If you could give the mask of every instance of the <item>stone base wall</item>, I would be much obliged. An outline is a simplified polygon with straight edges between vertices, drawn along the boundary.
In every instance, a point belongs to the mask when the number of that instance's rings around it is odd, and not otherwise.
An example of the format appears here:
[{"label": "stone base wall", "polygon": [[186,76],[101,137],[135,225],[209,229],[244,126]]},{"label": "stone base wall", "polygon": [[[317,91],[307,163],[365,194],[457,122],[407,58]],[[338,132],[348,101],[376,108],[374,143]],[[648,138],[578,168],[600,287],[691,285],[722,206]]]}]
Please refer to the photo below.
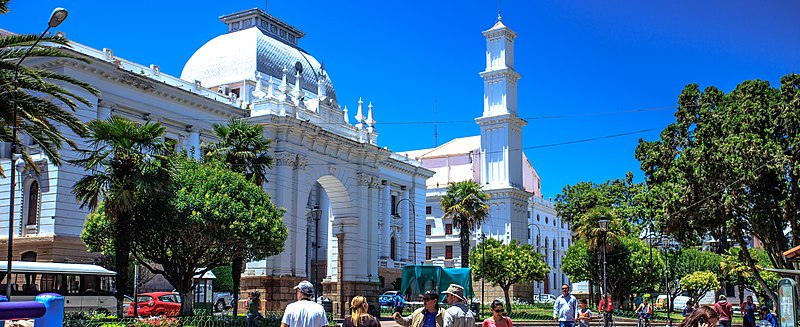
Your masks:
[{"label": "stone base wall", "polygon": [[[345,281],[340,283],[336,282],[323,282],[323,297],[330,298],[333,302],[333,309],[334,317],[341,318],[349,314],[350,310],[349,300],[358,295],[366,297],[368,303],[372,306],[376,306],[378,303],[379,290],[380,284],[377,282],[359,282]],[[341,285],[341,291],[339,288]]]},{"label": "stone base wall", "polygon": [[[473,281],[473,289],[475,294],[475,298],[481,299],[485,306],[489,306],[493,300],[498,299],[505,302],[505,295],[501,287],[497,286],[492,286],[491,283],[486,283],[482,299],[482,292],[480,279],[476,281]],[[533,289],[532,284],[516,284],[511,286],[509,292],[509,296],[513,302],[515,298],[531,303],[533,299]]]},{"label": "stone base wall", "polygon": [[261,302],[259,306],[261,311],[282,311],[288,304],[297,300],[296,293],[293,287],[307,278],[302,277],[278,276],[242,276],[240,284],[240,291],[238,304],[238,312],[243,312],[247,309],[245,303],[248,297],[248,293],[254,291],[260,292]]},{"label": "stone base wall", "polygon": [[392,283],[398,279],[402,278],[402,269],[386,268],[379,268],[378,273],[379,277],[383,277],[384,281],[384,284],[378,286],[380,287],[379,292],[382,293],[389,290],[394,290]]},{"label": "stone base wall", "polygon": [[[13,240],[13,249],[12,254],[13,260],[20,260],[22,253],[31,251],[36,253],[36,260],[42,262],[79,263],[92,263],[100,254],[88,252],[87,247],[79,237],[47,235],[43,236],[33,235],[15,236]],[[7,238],[0,239],[0,248],[7,249]]]}]

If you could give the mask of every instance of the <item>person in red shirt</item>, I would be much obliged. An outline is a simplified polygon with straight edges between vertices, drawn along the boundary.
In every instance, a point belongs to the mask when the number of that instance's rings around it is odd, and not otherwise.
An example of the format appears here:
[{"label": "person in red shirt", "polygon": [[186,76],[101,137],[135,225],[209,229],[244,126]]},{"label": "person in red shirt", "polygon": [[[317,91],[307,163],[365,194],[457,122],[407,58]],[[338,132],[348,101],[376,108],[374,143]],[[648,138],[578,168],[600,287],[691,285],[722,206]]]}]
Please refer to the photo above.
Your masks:
[{"label": "person in red shirt", "polygon": [[718,301],[714,305],[714,309],[719,316],[719,324],[723,327],[731,327],[733,313],[732,306],[727,300],[726,295],[719,295]]},{"label": "person in red shirt", "polygon": [[612,316],[614,309],[613,302],[609,293],[605,293],[605,297],[601,298],[600,303],[599,301],[598,312],[602,315],[607,317],[603,319],[605,325],[612,321]]}]

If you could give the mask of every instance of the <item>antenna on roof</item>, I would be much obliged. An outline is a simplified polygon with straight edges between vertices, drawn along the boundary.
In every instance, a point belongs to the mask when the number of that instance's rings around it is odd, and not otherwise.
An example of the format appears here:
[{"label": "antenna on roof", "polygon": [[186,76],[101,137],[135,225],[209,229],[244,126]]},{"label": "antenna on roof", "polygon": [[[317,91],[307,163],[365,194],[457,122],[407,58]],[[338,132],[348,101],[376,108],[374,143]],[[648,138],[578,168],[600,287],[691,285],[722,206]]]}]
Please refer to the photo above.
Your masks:
[{"label": "antenna on roof", "polygon": [[268,0],[265,0],[265,6],[264,11],[267,12],[268,4]]},{"label": "antenna on roof", "polygon": [[437,110],[437,104],[436,97],[434,97],[434,112],[433,110],[434,116],[434,147],[438,147],[438,140],[437,121],[437,114],[436,116]]}]

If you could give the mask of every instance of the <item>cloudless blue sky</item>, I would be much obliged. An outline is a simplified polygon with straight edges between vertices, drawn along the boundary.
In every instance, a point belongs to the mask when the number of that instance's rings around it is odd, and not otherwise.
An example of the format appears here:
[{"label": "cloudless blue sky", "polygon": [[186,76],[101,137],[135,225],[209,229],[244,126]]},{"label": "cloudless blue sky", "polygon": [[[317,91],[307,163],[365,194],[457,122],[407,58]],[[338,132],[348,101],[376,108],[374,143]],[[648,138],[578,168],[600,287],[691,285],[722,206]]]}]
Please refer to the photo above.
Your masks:
[{"label": "cloudless blue sky", "polygon": [[[523,131],[525,152],[542,178],[545,197],[555,197],[565,185],[589,180],[598,182],[621,177],[631,170],[639,181],[643,177],[633,153],[639,139],[654,140],[673,117],[678,94],[687,83],[716,86],[727,93],[743,80],[764,79],[777,86],[782,75],[800,70],[800,1],[684,0],[656,1],[502,0],[503,22],[520,35],[515,41],[516,69],[523,77],[519,82],[519,113],[529,124]],[[359,96],[374,103],[380,145],[399,151],[433,147],[434,98],[437,102],[439,145],[457,137],[480,134],[474,119],[482,114],[483,83],[478,73],[485,68],[485,40],[481,32],[496,23],[497,1],[338,1],[270,0],[266,11],[307,33],[299,45],[325,64],[341,103],[354,115]],[[7,15],[0,15],[0,28],[19,33],[41,33],[53,8],[60,6],[69,9],[69,19],[55,30],[66,32],[69,39],[98,49],[111,48],[117,56],[145,65],[159,64],[163,72],[179,77],[184,64],[201,45],[227,30],[217,17],[253,7],[265,8],[266,1],[123,1],[11,0]],[[542,146],[596,138],[600,140],[547,147]],[[651,131],[610,138],[602,137],[652,129]]]}]

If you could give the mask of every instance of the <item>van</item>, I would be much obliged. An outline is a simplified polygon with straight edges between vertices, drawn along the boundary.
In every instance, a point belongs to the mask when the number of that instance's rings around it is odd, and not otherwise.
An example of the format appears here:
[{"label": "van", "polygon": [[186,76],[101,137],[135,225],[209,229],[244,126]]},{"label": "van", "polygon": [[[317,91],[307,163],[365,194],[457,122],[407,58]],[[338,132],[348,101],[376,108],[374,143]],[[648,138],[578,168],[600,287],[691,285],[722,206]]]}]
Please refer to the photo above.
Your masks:
[{"label": "van", "polygon": [[[687,296],[678,296],[672,299],[673,304],[672,309],[673,312],[681,312],[683,308],[684,308],[686,304],[691,298]],[[666,311],[667,309],[667,295],[658,295],[654,304],[654,309]]]}]

